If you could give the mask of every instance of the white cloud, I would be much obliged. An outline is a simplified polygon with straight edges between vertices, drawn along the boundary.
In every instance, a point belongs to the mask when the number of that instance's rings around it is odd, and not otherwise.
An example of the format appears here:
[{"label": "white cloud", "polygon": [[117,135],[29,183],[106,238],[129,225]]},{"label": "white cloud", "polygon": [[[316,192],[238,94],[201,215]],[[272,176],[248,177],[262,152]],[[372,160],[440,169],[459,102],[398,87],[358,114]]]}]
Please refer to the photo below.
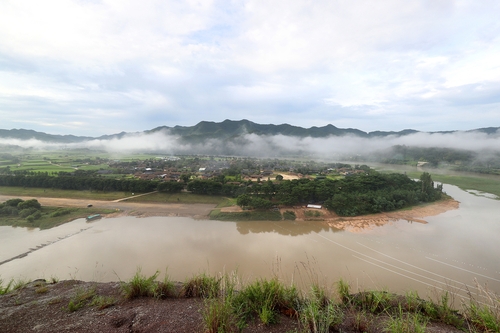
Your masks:
[{"label": "white cloud", "polygon": [[[500,80],[500,25],[496,14],[500,11],[500,4],[496,1],[455,0],[404,2],[394,0],[372,1],[278,1],[248,0],[244,2],[220,1],[157,1],[12,0],[0,2],[0,112],[3,128],[11,128],[36,110],[41,118],[61,118],[61,133],[67,133],[62,123],[80,122],[99,109],[103,123],[114,123],[114,127],[97,125],[91,129],[95,135],[106,134],[112,129],[134,131],[163,125],[194,124],[200,121],[246,118],[257,122],[280,123],[284,121],[303,126],[333,124],[337,126],[356,127],[365,130],[415,128],[433,131],[433,115],[454,120],[441,122],[441,129],[466,129],[490,126],[495,119],[500,119],[500,105],[493,92]],[[484,114],[473,118],[456,119],[455,114],[477,114],[478,109]],[[465,102],[474,101],[474,109],[464,113]],[[42,124],[34,129],[46,130]]]}]

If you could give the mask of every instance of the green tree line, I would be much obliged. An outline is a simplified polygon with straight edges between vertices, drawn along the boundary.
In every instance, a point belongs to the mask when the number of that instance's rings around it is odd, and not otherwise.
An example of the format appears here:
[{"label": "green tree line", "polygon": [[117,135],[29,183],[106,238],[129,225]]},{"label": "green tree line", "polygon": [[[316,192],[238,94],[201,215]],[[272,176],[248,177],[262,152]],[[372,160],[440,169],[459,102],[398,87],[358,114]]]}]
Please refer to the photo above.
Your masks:
[{"label": "green tree line", "polygon": [[246,193],[237,197],[237,204],[243,207],[259,209],[266,209],[276,205],[292,206],[313,203],[320,204],[342,216],[352,216],[396,210],[423,202],[430,202],[440,199],[442,195],[442,185],[435,187],[429,173],[423,173],[419,181],[414,181],[402,174],[383,174],[373,171],[368,173],[355,175],[336,180],[327,179],[317,180],[302,179],[298,180],[286,180],[276,183],[269,181],[247,187]]}]

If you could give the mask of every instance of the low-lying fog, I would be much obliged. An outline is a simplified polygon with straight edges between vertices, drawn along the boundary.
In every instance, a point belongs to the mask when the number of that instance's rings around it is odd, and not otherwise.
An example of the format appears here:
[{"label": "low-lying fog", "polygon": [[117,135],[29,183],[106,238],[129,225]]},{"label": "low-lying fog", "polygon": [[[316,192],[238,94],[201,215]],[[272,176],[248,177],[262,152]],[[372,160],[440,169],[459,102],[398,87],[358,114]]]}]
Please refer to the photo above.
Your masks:
[{"label": "low-lying fog", "polygon": [[14,145],[26,148],[47,148],[58,149],[85,148],[103,150],[113,153],[125,153],[137,151],[146,152],[160,152],[164,154],[194,154],[233,155],[263,157],[274,157],[302,153],[309,157],[320,157],[342,155],[365,154],[376,151],[384,150],[396,145],[404,145],[418,147],[435,147],[468,150],[477,152],[482,151],[488,154],[500,152],[500,133],[488,134],[477,132],[431,133],[422,132],[403,136],[391,136],[371,138],[364,138],[356,136],[332,136],[324,138],[296,137],[280,135],[270,136],[261,136],[254,134],[248,134],[227,140],[215,139],[207,139],[197,143],[188,143],[180,137],[169,134],[168,129],[152,133],[131,133],[118,138],[103,140],[96,139],[79,143],[65,144],[57,144],[44,142],[37,140],[0,139],[0,144]]}]

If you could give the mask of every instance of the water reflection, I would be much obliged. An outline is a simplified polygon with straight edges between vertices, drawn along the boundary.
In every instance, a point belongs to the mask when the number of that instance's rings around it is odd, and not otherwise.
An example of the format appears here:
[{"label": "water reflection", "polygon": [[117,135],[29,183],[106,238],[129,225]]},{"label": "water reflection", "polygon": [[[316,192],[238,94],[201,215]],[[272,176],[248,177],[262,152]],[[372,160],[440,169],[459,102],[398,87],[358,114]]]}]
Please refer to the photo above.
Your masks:
[{"label": "water reflection", "polygon": [[267,222],[256,221],[254,222],[236,222],[236,229],[242,236],[250,233],[256,234],[261,233],[277,233],[286,236],[291,236],[308,235],[312,233],[329,232],[338,232],[343,230],[329,225],[328,222],[308,221],[289,221],[275,222],[271,221]]}]

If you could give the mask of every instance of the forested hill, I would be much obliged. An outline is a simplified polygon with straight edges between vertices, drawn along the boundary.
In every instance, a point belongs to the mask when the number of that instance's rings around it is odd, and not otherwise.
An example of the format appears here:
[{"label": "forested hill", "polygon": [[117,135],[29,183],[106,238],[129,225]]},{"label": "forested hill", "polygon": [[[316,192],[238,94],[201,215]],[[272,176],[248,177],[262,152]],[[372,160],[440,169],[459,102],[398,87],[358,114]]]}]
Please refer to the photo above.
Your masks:
[{"label": "forested hill", "polygon": [[[139,133],[127,133],[125,132],[97,137],[77,136],[71,135],[54,135],[36,131],[23,129],[0,129],[0,138],[9,138],[21,140],[35,139],[46,142],[59,143],[71,143],[88,141],[94,139],[104,140],[121,138],[128,134],[146,134],[164,131],[182,138],[183,140],[193,142],[200,141],[211,138],[224,139],[228,139],[240,137],[246,134],[253,134],[261,136],[267,136],[280,135],[298,137],[312,137],[316,138],[334,136],[352,135],[367,138],[388,136],[390,135],[401,136],[418,133],[418,131],[411,129],[407,129],[397,132],[389,131],[383,131],[365,132],[358,129],[347,128],[343,129],[330,124],[320,127],[315,127],[306,128],[284,124],[277,125],[271,124],[258,124],[245,119],[236,121],[230,120],[225,120],[222,122],[216,122],[202,121],[193,126],[162,126],[146,131]],[[500,127],[491,127],[471,130],[470,132],[479,132],[489,134],[495,134]],[[434,133],[452,133],[458,131],[449,131],[447,132],[431,132]]]}]

